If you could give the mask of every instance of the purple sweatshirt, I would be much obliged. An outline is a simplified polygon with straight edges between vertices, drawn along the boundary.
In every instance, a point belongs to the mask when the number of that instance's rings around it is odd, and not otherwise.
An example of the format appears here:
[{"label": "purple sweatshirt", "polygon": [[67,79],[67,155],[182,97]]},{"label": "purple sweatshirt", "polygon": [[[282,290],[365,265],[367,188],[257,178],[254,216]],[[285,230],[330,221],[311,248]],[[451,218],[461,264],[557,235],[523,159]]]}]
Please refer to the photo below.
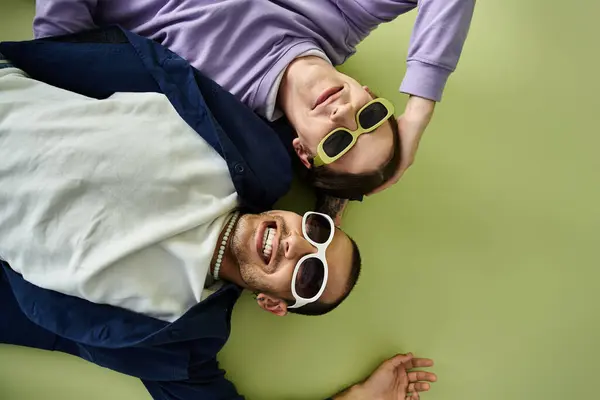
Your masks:
[{"label": "purple sweatshirt", "polygon": [[468,30],[476,0],[169,0],[37,0],[34,36],[42,37],[71,33],[108,24],[118,24],[131,31],[159,42],[185,59],[260,114],[266,115],[269,93],[282,73],[293,59],[307,52],[317,50],[323,51],[334,65],[342,64],[355,50],[356,45],[381,23],[390,21],[418,6],[418,14],[409,49],[406,74],[400,88],[405,93],[439,101],[448,77],[457,65]]}]

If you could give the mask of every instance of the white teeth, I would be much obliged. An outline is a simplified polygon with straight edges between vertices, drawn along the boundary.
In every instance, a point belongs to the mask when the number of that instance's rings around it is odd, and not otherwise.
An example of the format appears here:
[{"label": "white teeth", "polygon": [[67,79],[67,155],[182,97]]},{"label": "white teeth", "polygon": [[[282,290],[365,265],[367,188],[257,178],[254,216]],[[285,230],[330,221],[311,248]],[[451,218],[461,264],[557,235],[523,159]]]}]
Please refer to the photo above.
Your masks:
[{"label": "white teeth", "polygon": [[264,257],[269,260],[272,252],[272,244],[274,236],[275,236],[276,230],[271,228],[267,228],[265,231],[263,238],[263,249],[262,249]]}]

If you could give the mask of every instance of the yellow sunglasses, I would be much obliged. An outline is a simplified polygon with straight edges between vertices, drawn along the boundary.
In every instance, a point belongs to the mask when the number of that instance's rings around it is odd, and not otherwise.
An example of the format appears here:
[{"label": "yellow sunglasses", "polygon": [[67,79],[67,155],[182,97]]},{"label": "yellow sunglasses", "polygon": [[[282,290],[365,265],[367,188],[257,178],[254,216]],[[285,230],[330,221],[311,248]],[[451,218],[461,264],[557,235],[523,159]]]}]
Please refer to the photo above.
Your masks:
[{"label": "yellow sunglasses", "polygon": [[333,130],[322,139],[317,148],[317,154],[314,159],[314,166],[318,167],[335,162],[348,152],[356,143],[359,136],[366,133],[370,133],[378,128],[388,119],[394,114],[394,107],[391,102],[383,98],[376,98],[368,103],[359,110],[356,115],[357,129],[353,131],[343,127],[337,128]]}]

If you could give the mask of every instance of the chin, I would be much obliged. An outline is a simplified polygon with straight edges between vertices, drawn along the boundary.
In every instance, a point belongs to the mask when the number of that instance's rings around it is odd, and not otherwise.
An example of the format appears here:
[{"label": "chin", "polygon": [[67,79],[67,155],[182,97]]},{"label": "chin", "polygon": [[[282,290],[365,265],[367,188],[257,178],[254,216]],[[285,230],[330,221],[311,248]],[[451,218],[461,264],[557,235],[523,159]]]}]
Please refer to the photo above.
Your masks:
[{"label": "chin", "polygon": [[264,285],[264,273],[257,265],[249,263],[251,264],[246,264],[240,265],[240,275],[246,286],[248,290],[255,292],[256,291],[269,291],[264,288],[268,285]]}]

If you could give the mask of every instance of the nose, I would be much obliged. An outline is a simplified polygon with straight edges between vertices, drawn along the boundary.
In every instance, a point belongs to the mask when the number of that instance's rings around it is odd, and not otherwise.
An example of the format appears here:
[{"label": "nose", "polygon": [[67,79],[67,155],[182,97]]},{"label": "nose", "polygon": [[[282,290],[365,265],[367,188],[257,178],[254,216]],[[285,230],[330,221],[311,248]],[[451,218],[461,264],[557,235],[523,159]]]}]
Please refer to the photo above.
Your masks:
[{"label": "nose", "polygon": [[314,252],[317,250],[300,234],[296,233],[292,233],[289,237],[285,239],[284,244],[284,255],[286,259],[291,260],[297,260],[306,255]]},{"label": "nose", "polygon": [[345,103],[343,104],[335,104],[331,112],[330,117],[332,122],[339,126],[342,126],[349,129],[354,130],[357,128],[356,124],[355,115],[355,111],[353,107],[350,103]]}]

